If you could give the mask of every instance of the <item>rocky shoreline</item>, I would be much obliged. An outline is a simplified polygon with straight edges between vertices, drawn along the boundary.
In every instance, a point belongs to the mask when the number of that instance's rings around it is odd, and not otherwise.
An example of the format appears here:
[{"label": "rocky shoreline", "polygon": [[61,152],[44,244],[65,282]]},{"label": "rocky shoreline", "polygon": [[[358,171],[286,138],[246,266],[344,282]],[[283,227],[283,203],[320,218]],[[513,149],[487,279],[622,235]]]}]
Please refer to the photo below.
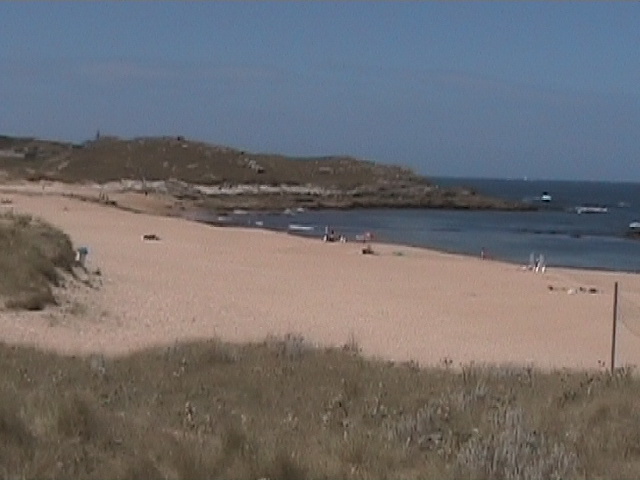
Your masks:
[{"label": "rocky shoreline", "polygon": [[314,186],[245,184],[237,185],[200,185],[174,181],[143,182],[132,180],[123,180],[119,184],[114,182],[103,186],[106,192],[113,191],[125,191],[149,194],[165,194],[181,201],[186,201],[193,205],[222,213],[238,209],[258,211],[282,211],[288,209],[302,208],[310,209],[417,208],[480,210],[529,211],[537,209],[533,205],[489,197],[464,187],[442,188],[436,185],[428,185],[397,187],[364,187],[347,190]]}]

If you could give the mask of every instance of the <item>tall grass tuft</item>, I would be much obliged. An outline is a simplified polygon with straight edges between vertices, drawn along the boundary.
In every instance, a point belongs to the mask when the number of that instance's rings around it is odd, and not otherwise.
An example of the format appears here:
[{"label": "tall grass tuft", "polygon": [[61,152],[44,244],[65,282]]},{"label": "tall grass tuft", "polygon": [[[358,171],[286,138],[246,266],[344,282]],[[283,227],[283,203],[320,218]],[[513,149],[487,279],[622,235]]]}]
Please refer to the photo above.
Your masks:
[{"label": "tall grass tuft", "polygon": [[67,235],[50,225],[26,215],[7,214],[0,216],[0,285],[0,308],[3,302],[8,309],[40,310],[56,302],[51,286],[60,286],[63,277],[60,272],[72,272],[74,253],[71,241]]},{"label": "tall grass tuft", "polygon": [[506,406],[493,413],[489,430],[475,435],[463,446],[457,457],[457,464],[462,475],[480,479],[488,478],[507,479],[537,480],[575,478],[578,474],[576,454],[560,443],[550,441],[544,433],[527,427],[522,408]]}]

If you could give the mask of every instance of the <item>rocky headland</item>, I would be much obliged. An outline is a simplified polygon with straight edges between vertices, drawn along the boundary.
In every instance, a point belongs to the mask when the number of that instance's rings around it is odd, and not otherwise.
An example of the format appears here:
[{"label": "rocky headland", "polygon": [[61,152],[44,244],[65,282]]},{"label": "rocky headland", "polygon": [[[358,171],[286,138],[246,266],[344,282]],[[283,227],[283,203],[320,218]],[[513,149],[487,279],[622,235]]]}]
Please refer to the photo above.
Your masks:
[{"label": "rocky headland", "polygon": [[146,195],[153,194],[168,195],[188,205],[216,210],[221,212],[236,209],[278,211],[289,208],[323,209],[378,208],[428,208],[484,210],[531,210],[536,208],[528,204],[490,197],[465,186],[444,188],[407,168],[381,164],[346,156],[302,158],[252,152],[189,140],[182,137],[151,137],[128,139],[102,137],[80,144],[0,136],[0,169],[5,181],[23,180],[98,185],[107,193],[135,192]]}]

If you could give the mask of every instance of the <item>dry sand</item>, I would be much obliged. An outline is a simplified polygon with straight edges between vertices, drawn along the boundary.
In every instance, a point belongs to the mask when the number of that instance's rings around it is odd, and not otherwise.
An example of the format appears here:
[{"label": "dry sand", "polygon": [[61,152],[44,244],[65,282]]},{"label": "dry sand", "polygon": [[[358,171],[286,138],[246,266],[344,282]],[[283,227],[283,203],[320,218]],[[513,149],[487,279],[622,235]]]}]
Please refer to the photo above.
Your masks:
[{"label": "dry sand", "polygon": [[[362,255],[360,243],[330,244],[274,232],[236,228],[218,228],[174,218],[135,213],[55,195],[30,195],[4,192],[1,197],[12,199],[14,210],[39,216],[68,232],[75,244],[89,247],[88,268],[102,270],[102,288],[75,293],[84,304],[72,312],[48,311],[36,313],[0,312],[0,339],[6,342],[27,343],[69,353],[121,354],[147,346],[169,344],[181,340],[216,337],[232,341],[260,341],[270,334],[300,333],[311,342],[327,345],[340,345],[355,337],[364,354],[399,361],[416,360],[422,365],[441,363],[446,357],[456,365],[467,362],[532,364],[539,367],[597,368],[610,357],[613,282],[618,281],[626,299],[640,300],[640,275],[550,268],[544,275],[522,270],[517,265],[414,248],[373,244],[377,255]],[[617,364],[640,364],[640,338],[619,323]],[[625,309],[625,321],[640,333],[640,307],[635,318]],[[141,235],[155,233],[162,239],[156,242],[144,242]],[[597,288],[597,294],[567,292],[581,288]]]}]

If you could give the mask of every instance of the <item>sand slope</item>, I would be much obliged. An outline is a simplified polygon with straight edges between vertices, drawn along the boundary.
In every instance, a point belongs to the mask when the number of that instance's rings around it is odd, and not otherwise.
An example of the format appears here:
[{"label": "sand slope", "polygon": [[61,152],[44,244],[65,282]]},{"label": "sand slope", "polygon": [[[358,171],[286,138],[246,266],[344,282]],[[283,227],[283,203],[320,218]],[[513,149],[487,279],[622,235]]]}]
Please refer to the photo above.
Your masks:
[{"label": "sand slope", "polygon": [[[378,256],[361,255],[358,243],[332,244],[266,231],[212,227],[175,218],[139,214],[53,195],[26,195],[13,193],[2,196],[13,200],[14,210],[40,216],[68,232],[76,244],[89,246],[88,267],[101,269],[104,285],[100,290],[82,293],[87,303],[86,314],[55,319],[51,313],[0,313],[0,340],[27,343],[68,352],[102,352],[114,355],[150,345],[169,344],[177,340],[217,336],[227,341],[262,340],[269,334],[302,333],[308,340],[324,344],[343,344],[353,335],[366,355],[431,364],[450,358],[455,364],[472,361],[530,363],[543,367],[598,367],[598,361],[609,362],[613,283],[618,280],[628,298],[640,298],[640,275],[552,269],[543,275],[519,270],[519,266],[405,247],[375,245]],[[640,363],[640,340],[620,325],[618,363]],[[566,289],[597,287],[599,294],[568,294]],[[155,232],[162,241],[143,242],[141,235]],[[640,327],[640,318],[625,318]]]}]

